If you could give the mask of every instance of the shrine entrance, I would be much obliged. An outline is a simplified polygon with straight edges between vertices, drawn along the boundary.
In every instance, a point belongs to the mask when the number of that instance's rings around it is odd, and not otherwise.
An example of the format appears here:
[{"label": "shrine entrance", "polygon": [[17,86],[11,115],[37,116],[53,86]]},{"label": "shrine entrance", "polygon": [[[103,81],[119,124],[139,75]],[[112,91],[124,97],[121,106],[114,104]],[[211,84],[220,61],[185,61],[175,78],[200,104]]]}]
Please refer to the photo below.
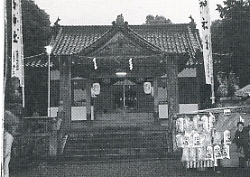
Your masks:
[{"label": "shrine entrance", "polygon": [[133,82],[127,79],[124,79],[117,82],[112,86],[113,94],[114,96],[113,101],[115,105],[115,109],[116,111],[123,110],[136,111],[137,109],[137,99],[138,101],[137,94],[137,85]]},{"label": "shrine entrance", "polygon": [[101,81],[100,82],[100,94],[92,98],[93,102],[94,109],[97,114],[100,113],[119,113],[123,112],[130,113],[144,113],[142,112],[150,113],[154,112],[154,96],[151,94],[147,94],[144,92],[143,83],[144,83],[133,77],[130,77],[126,78],[112,78],[109,84],[106,84]]}]

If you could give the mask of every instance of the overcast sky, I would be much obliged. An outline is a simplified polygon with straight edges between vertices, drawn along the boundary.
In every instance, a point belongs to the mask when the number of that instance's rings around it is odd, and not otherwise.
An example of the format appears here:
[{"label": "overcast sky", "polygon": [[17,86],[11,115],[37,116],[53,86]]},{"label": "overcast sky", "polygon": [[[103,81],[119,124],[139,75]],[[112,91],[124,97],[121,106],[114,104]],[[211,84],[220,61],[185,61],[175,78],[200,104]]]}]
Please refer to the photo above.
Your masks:
[{"label": "overcast sky", "polygon": [[[50,15],[50,19],[52,24],[56,21],[57,17],[60,17],[61,21],[60,22],[61,25],[110,25],[116,18],[118,14],[123,14],[125,21],[128,21],[129,24],[141,24],[145,23],[146,16],[149,14],[154,15],[160,15],[164,16],[169,19],[174,23],[186,23],[190,22],[189,16],[192,15],[196,23],[199,25],[200,20],[199,11],[199,0],[33,0],[37,5],[47,13]],[[222,0],[210,0],[210,8],[211,20],[219,19],[219,14],[216,10],[216,4],[222,4]]]}]

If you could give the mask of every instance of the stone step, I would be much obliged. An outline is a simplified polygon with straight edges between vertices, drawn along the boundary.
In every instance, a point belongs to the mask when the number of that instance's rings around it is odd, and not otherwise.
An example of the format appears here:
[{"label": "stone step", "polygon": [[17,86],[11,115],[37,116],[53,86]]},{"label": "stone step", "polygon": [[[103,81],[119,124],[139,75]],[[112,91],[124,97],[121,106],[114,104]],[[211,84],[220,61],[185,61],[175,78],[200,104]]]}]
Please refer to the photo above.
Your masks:
[{"label": "stone step", "polygon": [[75,139],[74,140],[68,139],[65,147],[79,148],[80,147],[102,147],[109,146],[107,147],[117,146],[120,144],[121,147],[126,147],[139,145],[141,146],[145,145],[149,146],[155,143],[156,144],[164,144],[167,138],[168,137],[166,137],[162,135],[155,138],[136,137],[132,138],[117,138],[111,139],[107,138],[89,139],[82,140],[84,139],[79,140]]},{"label": "stone step", "polygon": [[119,112],[121,113],[103,114],[98,114],[95,116],[95,120],[82,122],[80,123],[76,122],[74,126],[74,130],[68,133],[68,139],[64,149],[63,158],[73,158],[101,158],[120,157],[147,156],[157,157],[164,156],[167,151],[167,126],[161,126],[159,122],[155,121],[153,117],[153,113],[129,113]]},{"label": "stone step", "polygon": [[155,142],[157,141],[151,142],[125,142],[127,141],[118,143],[120,142],[113,143],[115,142],[107,143],[101,143],[103,142],[97,143],[87,143],[81,144],[77,143],[77,144],[70,143],[70,145],[66,145],[65,148],[66,151],[71,151],[84,150],[99,149],[103,149],[120,148],[153,148],[159,146],[163,146],[167,143],[161,142]]},{"label": "stone step", "polygon": [[105,132],[97,133],[99,132],[91,133],[92,132],[81,134],[74,134],[70,133],[69,135],[69,139],[72,140],[83,140],[100,139],[120,139],[124,139],[141,137],[150,139],[151,138],[155,139],[156,138],[159,136],[165,136],[167,132],[165,131],[141,131],[137,132],[115,132],[117,133],[111,132]]},{"label": "stone step", "polygon": [[71,159],[70,158],[75,160],[78,159],[87,159],[94,158],[98,159],[113,158],[124,158],[128,157],[130,158],[143,157],[147,157],[162,158],[166,157],[166,155],[167,149],[165,148],[159,147],[161,148],[123,148],[103,149],[96,149],[88,151],[68,152],[64,153],[63,158],[67,159]]},{"label": "stone step", "polygon": [[140,132],[141,133],[136,132],[122,132],[120,135],[118,132],[106,133],[97,133],[91,137],[85,137],[79,134],[71,139],[69,135],[69,139],[66,144],[63,156],[68,158],[77,156],[80,157],[101,157],[103,158],[107,156],[138,156],[138,155],[143,156],[154,156],[153,154],[158,157],[166,154],[167,150],[167,145],[166,136],[165,132],[156,133],[148,131]]}]

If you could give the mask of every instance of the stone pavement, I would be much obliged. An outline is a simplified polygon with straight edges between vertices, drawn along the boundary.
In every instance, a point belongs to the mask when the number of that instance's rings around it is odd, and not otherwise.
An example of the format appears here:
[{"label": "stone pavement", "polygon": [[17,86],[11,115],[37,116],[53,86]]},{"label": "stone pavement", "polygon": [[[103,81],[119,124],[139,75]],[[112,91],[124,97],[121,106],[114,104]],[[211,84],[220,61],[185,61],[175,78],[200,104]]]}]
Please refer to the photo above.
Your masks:
[{"label": "stone pavement", "polygon": [[182,164],[179,160],[169,159],[131,159],[133,160],[126,159],[120,160],[116,159],[116,160],[90,161],[81,161],[55,162],[51,163],[45,162],[40,162],[28,168],[24,168],[16,170],[10,172],[10,177],[250,177],[250,169],[230,168],[222,168],[219,172],[211,168],[204,171],[199,171],[196,169],[185,169]]}]

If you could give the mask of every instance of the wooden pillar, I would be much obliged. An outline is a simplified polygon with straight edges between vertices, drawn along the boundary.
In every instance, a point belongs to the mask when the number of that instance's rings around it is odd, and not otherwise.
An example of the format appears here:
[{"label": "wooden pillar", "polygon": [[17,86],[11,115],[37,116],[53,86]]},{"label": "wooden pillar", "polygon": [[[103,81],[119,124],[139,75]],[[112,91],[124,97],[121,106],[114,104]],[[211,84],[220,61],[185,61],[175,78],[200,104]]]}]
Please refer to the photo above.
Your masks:
[{"label": "wooden pillar", "polygon": [[169,122],[168,120],[169,134],[169,151],[172,152],[173,148],[173,132],[172,134],[173,128],[173,121],[175,114],[179,112],[179,103],[178,96],[179,98],[178,87],[178,67],[177,62],[178,64],[178,60],[177,56],[166,56],[166,64],[167,82],[167,93],[168,111],[168,116]]},{"label": "wooden pillar", "polygon": [[64,117],[62,123],[62,129],[65,130],[69,130],[71,127],[71,103],[72,99],[71,90],[71,62],[70,58],[65,57],[61,57],[59,60],[60,70],[60,97],[59,95],[60,101],[63,101],[63,109],[65,113],[64,112]]},{"label": "wooden pillar", "polygon": [[202,82],[202,76],[203,76],[202,74],[201,65],[197,64],[195,68],[196,68],[196,91],[197,95],[196,93],[197,97],[196,100],[198,104],[198,109],[202,109],[201,104],[202,104],[201,101],[201,95],[200,97],[201,93],[201,86],[203,85]]},{"label": "wooden pillar", "polygon": [[154,95],[154,116],[155,120],[158,120],[159,116],[159,107],[158,92],[158,77],[156,76],[153,81]]},{"label": "wooden pillar", "polygon": [[91,87],[92,87],[91,83],[89,79],[87,79],[86,82],[86,114],[87,120],[91,120]]}]

